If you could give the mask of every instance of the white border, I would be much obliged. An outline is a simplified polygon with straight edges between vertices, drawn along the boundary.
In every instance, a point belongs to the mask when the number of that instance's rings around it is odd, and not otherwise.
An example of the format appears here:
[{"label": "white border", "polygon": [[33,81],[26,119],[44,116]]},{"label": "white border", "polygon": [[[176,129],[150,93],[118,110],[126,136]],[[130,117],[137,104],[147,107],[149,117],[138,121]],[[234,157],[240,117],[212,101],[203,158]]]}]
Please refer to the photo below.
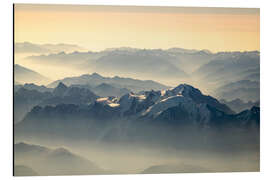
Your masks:
[{"label": "white border", "polygon": [[137,178],[146,179],[152,178],[157,180],[162,179],[203,179],[214,180],[218,179],[222,180],[233,179],[243,179],[247,180],[260,179],[270,179],[270,158],[269,137],[270,127],[269,123],[270,119],[269,117],[270,85],[269,81],[270,73],[270,58],[269,54],[270,50],[270,43],[269,39],[270,27],[269,23],[270,13],[270,6],[268,5],[268,1],[258,0],[175,0],[94,0],[24,0],[26,1],[18,0],[7,1],[2,0],[0,8],[1,16],[0,15],[1,31],[1,44],[0,52],[1,57],[0,74],[1,81],[0,106],[1,117],[0,132],[0,151],[0,178],[6,180],[13,179],[12,174],[12,31],[13,33],[12,24],[12,3],[35,3],[68,4],[109,5],[139,5],[162,6],[178,6],[223,7],[252,7],[261,8],[261,173],[222,173],[190,174],[140,175],[119,175],[85,176],[67,176],[45,177],[29,177],[17,178],[20,179],[101,179],[123,180],[128,178],[132,180]]},{"label": "white border", "polygon": [[78,1],[70,0],[19,0],[15,0],[12,2],[19,3],[21,2],[26,3],[35,3],[56,4],[78,4],[99,5],[135,5],[140,6],[138,5],[147,6],[192,6],[199,7],[197,6],[208,7],[256,7],[260,7],[258,1],[250,0],[221,0],[217,1],[209,0],[187,0],[189,1],[181,0],[129,0],[76,0]]}]

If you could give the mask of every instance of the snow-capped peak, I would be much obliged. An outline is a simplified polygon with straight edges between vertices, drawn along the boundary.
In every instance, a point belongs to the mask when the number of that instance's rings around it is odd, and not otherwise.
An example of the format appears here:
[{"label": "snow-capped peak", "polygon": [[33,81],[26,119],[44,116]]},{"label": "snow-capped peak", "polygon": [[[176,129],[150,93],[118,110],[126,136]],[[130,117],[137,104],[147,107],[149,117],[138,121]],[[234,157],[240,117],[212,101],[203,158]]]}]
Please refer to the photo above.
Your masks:
[{"label": "snow-capped peak", "polygon": [[111,107],[117,107],[121,105],[118,103],[117,104],[118,99],[114,97],[101,97],[103,98],[99,98],[95,101],[97,102],[104,105],[109,105]]},{"label": "snow-capped peak", "polygon": [[173,89],[171,91],[176,94],[180,94],[179,93],[183,95],[184,96],[189,96],[191,94],[197,94],[201,95],[202,94],[200,90],[193,87],[193,86],[186,84],[181,84],[179,85]]}]

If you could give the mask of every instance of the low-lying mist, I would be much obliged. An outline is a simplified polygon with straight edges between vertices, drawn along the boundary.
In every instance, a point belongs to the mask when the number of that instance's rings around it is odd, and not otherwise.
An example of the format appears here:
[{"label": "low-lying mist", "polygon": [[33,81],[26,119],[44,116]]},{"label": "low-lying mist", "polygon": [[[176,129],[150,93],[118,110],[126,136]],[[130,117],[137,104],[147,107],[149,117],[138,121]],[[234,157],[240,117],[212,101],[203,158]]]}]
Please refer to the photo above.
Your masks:
[{"label": "low-lying mist", "polygon": [[[116,147],[110,144],[105,144],[89,143],[86,145],[79,146],[78,144],[74,145],[71,144],[63,146],[73,153],[78,154],[96,164],[103,169],[105,174],[124,173],[171,173],[194,172],[196,173],[201,172],[226,172],[249,171],[259,171],[259,152],[257,151],[230,153],[231,152],[199,151],[197,149],[183,150],[175,150],[168,148],[152,148],[140,146],[136,146],[129,144],[123,144],[120,146]],[[15,164],[24,164],[30,162],[25,165],[31,165],[34,169],[38,164],[30,164],[31,160],[25,159],[15,160]],[[50,175],[50,171],[46,173],[46,166],[43,166],[43,175]],[[155,166],[160,166],[159,168],[152,170],[150,169]],[[56,144],[55,146],[50,146],[57,148]],[[60,162],[58,166],[62,166]]]},{"label": "low-lying mist", "polygon": [[[85,158],[94,163],[104,171],[100,172],[94,172],[92,171],[88,173],[82,172],[78,174],[111,174],[144,173],[172,173],[195,172],[227,172],[250,171],[259,171],[259,132],[255,129],[243,130],[237,129],[212,131],[208,130],[202,131],[188,127],[176,129],[156,128],[144,130],[142,126],[133,131],[138,135],[135,139],[134,136],[122,134],[116,135],[116,133],[109,134],[106,139],[100,137],[87,139],[87,137],[79,138],[71,138],[52,135],[38,134],[35,136],[15,136],[15,143],[22,142],[40,145],[54,149],[62,147],[75,154]],[[45,166],[40,175],[54,175],[50,168],[47,171]],[[19,164],[26,162],[34,162],[26,158],[19,159],[15,157],[15,161]],[[99,133],[104,135],[109,129]],[[32,168],[40,166],[33,163]],[[37,160],[36,163],[42,163]],[[31,164],[23,164],[31,166]],[[63,170],[62,174],[66,174]],[[62,166],[60,161],[59,166]]]}]

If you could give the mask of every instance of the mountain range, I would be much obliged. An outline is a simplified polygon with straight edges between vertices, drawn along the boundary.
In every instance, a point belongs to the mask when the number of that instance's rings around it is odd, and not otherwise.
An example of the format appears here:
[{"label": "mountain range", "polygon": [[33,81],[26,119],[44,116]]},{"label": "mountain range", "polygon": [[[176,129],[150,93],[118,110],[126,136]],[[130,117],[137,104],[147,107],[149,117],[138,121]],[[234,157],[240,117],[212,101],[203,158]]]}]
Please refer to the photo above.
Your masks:
[{"label": "mountain range", "polygon": [[120,97],[132,91],[136,92],[153,89],[158,90],[163,89],[167,89],[168,87],[159,83],[153,81],[147,80],[146,81],[128,78],[114,77],[112,78],[108,77],[104,77],[96,73],[90,75],[88,74],[77,77],[73,77],[67,78],[53,82],[47,86],[41,85],[37,85],[33,83],[27,83],[23,85],[20,84],[14,85],[14,115],[15,123],[19,122],[25,115],[28,112],[35,106],[38,105],[44,106],[45,105],[55,105],[63,103],[68,104],[81,104],[90,103],[99,97],[107,97],[109,96]]},{"label": "mountain range", "polygon": [[[28,53],[32,54],[24,59],[18,57],[16,61],[20,64],[35,63],[41,73],[32,70],[17,64],[14,65],[14,143],[14,172],[16,176],[35,175],[60,175],[126,173],[214,172],[221,171],[250,171],[259,170],[260,127],[260,52],[255,51],[243,52],[220,52],[214,53],[207,50],[200,50],[176,48],[164,49],[141,49],[125,47],[108,49],[98,52],[84,51],[76,46],[65,44],[47,44],[41,45],[25,42],[15,44],[15,52],[22,57]],[[55,71],[55,77],[52,81],[40,74],[47,71]],[[47,75],[53,78],[53,73]],[[132,165],[125,164],[132,161]]]},{"label": "mountain range", "polygon": [[96,87],[92,90],[95,91],[105,91],[104,86],[108,86],[105,88],[109,88],[108,91],[115,91],[115,88],[122,88],[118,91],[126,91],[127,93],[127,89],[134,92],[149,90],[153,89],[154,90],[160,90],[169,88],[169,87],[154,81],[150,80],[141,80],[116,76],[112,77],[104,77],[97,73],[92,73],[94,74],[86,74],[79,76],[73,77],[69,77],[55,81],[49,84],[48,87],[53,88],[55,87],[61,82],[68,86],[73,85],[88,85],[92,87]]},{"label": "mountain range", "polygon": [[[150,79],[168,85],[174,86],[181,82],[189,83],[192,82],[192,84],[200,87],[200,89],[213,95],[213,96],[217,96],[216,92],[224,85],[245,80],[256,82],[260,82],[260,52],[256,51],[240,52],[219,52],[215,53],[205,50],[191,50],[179,48],[161,49],[139,49],[124,47],[122,48],[113,48],[98,52],[77,52],[67,53],[63,52],[44,55],[29,56],[26,60],[46,65],[50,64],[57,65],[65,64],[65,66],[82,73],[95,72],[109,76],[116,76],[114,75],[142,79]],[[242,100],[249,101],[248,97],[249,93],[246,89]],[[225,98],[228,96],[220,93],[218,98]],[[252,93],[256,93],[254,89],[251,93],[253,97],[252,101],[257,101]],[[131,88],[123,87],[133,91]],[[256,85],[257,90],[260,86]],[[240,92],[242,89],[236,89]]]},{"label": "mountain range", "polygon": [[60,84],[54,89],[50,88],[46,88],[45,86],[38,86],[34,84],[26,84],[22,86],[20,85],[15,86],[16,91],[14,93],[14,119],[16,123],[23,119],[27,112],[29,112],[34,106],[39,105],[43,106],[46,105],[55,105],[64,103],[65,104],[85,104],[90,103],[96,100],[99,97],[90,90],[85,88],[73,87],[68,87],[62,83],[58,83]]},{"label": "mountain range", "polygon": [[[247,101],[251,100],[255,101],[259,101],[259,92],[260,84],[259,86],[260,78],[260,56],[259,52],[255,51],[256,52],[246,52],[224,53],[218,53],[217,57],[216,57],[209,62],[203,65],[194,72],[194,76],[212,90],[211,94],[219,98],[222,98],[230,100],[234,99],[240,95],[242,100]],[[230,90],[227,89],[231,86]],[[247,88],[247,83],[249,84]]]},{"label": "mountain range", "polygon": [[21,87],[14,91],[14,122],[16,123],[23,119],[23,118],[27,112],[31,111],[32,108],[40,103],[44,100],[49,98],[52,96],[51,92],[41,92],[34,89],[27,89],[23,87]]},{"label": "mountain range", "polygon": [[14,84],[14,92],[16,92],[21,88],[23,88],[29,90],[36,90],[40,92],[50,92],[54,89],[50,88],[45,87],[47,86],[41,85],[40,86],[33,83],[24,83],[26,84],[21,85],[23,84]]},{"label": "mountain range", "polygon": [[[181,84],[174,88],[166,90],[140,92],[139,94],[129,93],[119,98],[111,97],[93,98],[91,103],[84,101],[78,103],[70,104],[71,102],[66,103],[61,102],[53,105],[35,106],[30,112],[26,114],[22,121],[18,122],[15,126],[15,136],[20,137],[28,137],[33,135],[43,137],[41,138],[50,137],[52,133],[58,138],[85,139],[99,139],[103,141],[126,141],[130,138],[145,141],[149,138],[159,139],[156,134],[162,128],[164,132],[172,128],[177,132],[182,133],[187,129],[200,129],[203,131],[210,128],[210,131],[217,131],[229,129],[254,129],[258,132],[260,121],[259,108],[255,107],[236,114],[227,106],[221,103],[216,99],[210,96],[203,95],[200,90],[186,84]],[[67,92],[66,88],[61,82],[53,92],[62,91]],[[178,140],[172,137],[164,139]]]},{"label": "mountain range", "polygon": [[[41,62],[45,60],[48,62],[52,61],[60,63],[64,61],[69,64],[76,61],[79,68],[86,68],[90,65],[94,65],[95,69],[104,71],[103,67],[104,68],[110,68],[114,73],[116,70],[119,75],[126,70],[122,68],[128,69],[128,65],[133,68],[129,69],[132,72],[138,72],[142,71],[141,68],[153,67],[153,73],[158,72],[164,72],[165,74],[167,68],[173,68],[170,70],[179,70],[176,72],[169,72],[170,74],[175,73],[179,76],[186,76],[186,73],[192,72],[198,68],[199,66],[208,62],[217,55],[206,50],[192,50],[180,48],[171,48],[167,50],[157,49],[140,49],[125,47],[121,48],[113,48],[107,49],[103,51],[97,52],[80,52],[76,51],[71,53],[66,53],[62,52],[58,53],[53,53],[46,55],[29,56],[27,59]],[[147,73],[147,71],[143,71],[143,73]]]}]

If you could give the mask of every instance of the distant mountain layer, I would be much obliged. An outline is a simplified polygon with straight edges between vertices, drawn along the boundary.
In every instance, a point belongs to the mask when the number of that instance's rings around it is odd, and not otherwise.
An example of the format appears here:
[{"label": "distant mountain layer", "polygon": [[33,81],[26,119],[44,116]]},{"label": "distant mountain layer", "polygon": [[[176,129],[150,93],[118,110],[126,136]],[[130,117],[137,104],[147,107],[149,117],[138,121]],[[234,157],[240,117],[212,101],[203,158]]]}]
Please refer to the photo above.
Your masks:
[{"label": "distant mountain layer", "polygon": [[193,73],[195,75],[203,81],[210,83],[215,83],[220,86],[220,85],[224,85],[224,84],[242,80],[252,80],[256,79],[256,82],[260,80],[255,78],[257,78],[255,74],[259,74],[260,72],[260,56],[258,52],[242,52],[244,53],[238,52],[239,53],[235,52],[236,53],[218,53],[217,56],[207,63],[203,65]]},{"label": "distant mountain layer", "polygon": [[28,83],[43,84],[47,84],[50,80],[42,75],[34,71],[17,64],[15,64],[14,67],[14,73],[15,77],[14,77],[16,82],[23,83]]},{"label": "distant mountain layer", "polygon": [[[259,51],[239,52],[224,52],[212,53],[207,50],[192,50],[180,48],[171,48],[167,50],[157,49],[146,49],[124,48],[112,48],[98,52],[77,52],[67,53],[63,52],[37,56],[29,56],[28,58],[42,63],[42,61],[50,62],[52,61],[60,63],[72,64],[75,60],[78,68],[82,68],[89,69],[92,65],[96,70],[98,72],[102,72],[109,70],[119,75],[126,72],[128,76],[131,77],[132,73],[136,73],[142,72],[146,78],[147,73],[157,74],[158,73],[164,73],[168,72],[170,74],[162,74],[171,77],[170,75],[174,75],[179,78],[187,75],[184,73],[190,74],[200,68],[200,67],[209,63],[212,64],[212,61],[219,60],[221,61],[226,59],[230,61],[238,58],[241,56],[246,56],[247,64],[250,58],[256,58],[260,56]],[[149,71],[148,67],[151,67],[151,72]],[[130,74],[125,71],[130,70]],[[170,69],[172,71],[166,71]]]},{"label": "distant mountain layer", "polygon": [[70,52],[83,50],[85,49],[76,45],[68,44],[36,44],[28,42],[18,42],[16,43],[15,44],[15,53],[31,53],[35,54],[48,53],[55,53],[64,51],[66,52]]},{"label": "distant mountain layer", "polygon": [[124,95],[129,93],[130,91],[129,89],[125,88],[121,88],[115,87],[109,84],[105,83],[101,83],[101,84],[92,89],[94,93],[104,97],[111,96],[120,97]]},{"label": "distant mountain layer", "polygon": [[94,89],[98,92],[104,93],[104,90],[110,90],[103,87],[106,86],[113,91],[117,89],[114,88],[121,88],[123,89],[118,91],[128,91],[124,89],[127,89],[136,92],[148,90],[154,89],[152,90],[161,90],[169,88],[169,87],[156,82],[151,80],[140,80],[129,78],[125,78],[116,76],[111,78],[112,77],[104,77],[96,73],[92,73],[94,74],[86,74],[81,76],[64,78],[65,79],[55,81],[48,85],[48,87],[52,87],[53,88],[55,87],[61,82],[69,86],[72,85],[89,85],[93,87],[96,86],[100,86]]},{"label": "distant mountain layer", "polygon": [[[22,142],[14,145],[15,175],[16,176],[23,176],[46,175],[72,175],[95,174],[104,174],[105,172],[95,164],[92,162],[71,152],[64,148],[51,149],[43,146],[28,144]],[[15,165],[19,163],[21,165]]]},{"label": "distant mountain layer", "polygon": [[245,102],[238,98],[236,99],[235,99],[231,101],[226,101],[225,99],[221,99],[220,102],[227,105],[229,107],[236,112],[240,112],[245,110],[248,109],[253,108],[251,107],[255,106],[259,107],[260,106],[260,102],[259,101],[253,102],[251,101]]},{"label": "distant mountain layer", "polygon": [[27,59],[35,62],[44,63],[51,63],[68,66],[85,73],[93,71],[100,73],[107,73],[120,76],[143,79],[150,79],[163,82],[169,81],[178,82],[187,78],[189,78],[189,73],[191,73],[202,65],[210,61],[215,55],[210,52],[205,50],[201,51],[195,50],[187,50],[179,48],[174,48],[166,50],[158,49],[145,49],[123,48],[114,48],[98,52],[79,52],[67,53],[63,52],[59,53],[53,53],[46,55],[29,56]]},{"label": "distant mountain layer", "polygon": [[120,51],[109,52],[108,55],[105,55],[96,60],[90,63],[98,70],[101,70],[107,72],[113,72],[118,74],[122,76],[136,77],[141,78],[154,79],[157,77],[161,79],[165,79],[169,78],[174,79],[181,78],[185,78],[188,76],[183,69],[174,65],[173,62],[177,61],[176,58],[166,53],[160,52],[156,52],[148,51],[140,50],[142,51],[130,52],[118,52]]},{"label": "distant mountain layer", "polygon": [[[53,53],[45,55],[32,56],[26,57],[30,61],[37,62],[41,64],[47,65],[51,63],[62,66],[64,64],[72,70],[76,70],[82,73],[95,72],[103,74],[134,78],[143,79],[149,79],[171,85],[175,85],[180,82],[190,83],[199,82],[200,88],[205,92],[215,92],[217,88],[223,85],[237,81],[245,80],[258,81],[260,80],[260,52],[256,51],[240,52],[222,52],[212,53],[206,50],[191,50],[179,48],[173,48],[165,50],[161,49],[139,49],[125,47],[121,48],[113,48],[98,52],[76,52],[68,53],[64,52],[58,53]],[[125,87],[129,89],[133,91],[131,88]]]},{"label": "distant mountain layer", "polygon": [[[222,75],[226,75],[226,76],[239,74],[242,73],[247,73],[248,71],[257,70],[255,71],[256,73],[259,69],[260,61],[260,57],[259,52],[254,51],[256,52],[239,52],[217,53],[216,56],[207,63],[201,66],[196,72],[197,73],[203,75],[205,79],[206,78],[213,79],[213,78],[217,80],[217,79],[222,78]],[[216,77],[211,75],[213,75],[213,74],[217,75]]]},{"label": "distant mountain layer", "polygon": [[[134,73],[143,71],[145,77],[149,73],[155,74],[160,73],[164,73],[168,72],[170,74],[164,74],[162,75],[173,77],[172,74],[178,77],[186,76],[185,72],[191,72],[197,69],[201,65],[210,61],[210,60],[217,55],[207,50],[192,50],[180,48],[171,48],[167,50],[157,49],[140,49],[125,47],[120,48],[113,48],[98,52],[83,52],[63,53],[65,52],[57,53],[52,53],[47,55],[33,56],[29,56],[28,59],[30,59],[41,62],[45,60],[48,62],[52,61],[60,63],[64,62],[68,64],[76,61],[79,68],[88,68],[93,65],[97,71],[105,72],[103,70],[110,70],[115,73],[121,75],[128,69],[130,72],[129,76]],[[148,71],[150,66],[152,72]],[[170,69],[173,71],[166,71]]]},{"label": "distant mountain layer", "polygon": [[229,101],[231,100],[238,99],[238,98],[247,101],[259,101],[260,97],[260,83],[257,81],[243,80],[239,80],[241,81],[232,82],[224,85],[216,89],[216,97],[220,98],[221,99],[225,99]]}]

